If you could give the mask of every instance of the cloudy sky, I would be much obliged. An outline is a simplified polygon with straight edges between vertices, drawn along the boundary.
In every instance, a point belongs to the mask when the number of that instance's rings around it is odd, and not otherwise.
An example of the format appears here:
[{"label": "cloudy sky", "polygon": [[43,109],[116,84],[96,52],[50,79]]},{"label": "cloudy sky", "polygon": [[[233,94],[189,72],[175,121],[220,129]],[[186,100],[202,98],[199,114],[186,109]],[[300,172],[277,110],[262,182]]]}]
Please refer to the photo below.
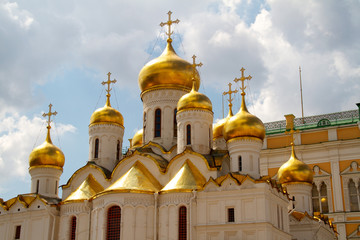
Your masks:
[{"label": "cloudy sky", "polygon": [[[240,67],[246,68],[246,75],[250,74],[253,78],[247,85],[247,102],[249,110],[265,122],[281,120],[285,114],[293,113],[297,118],[301,116],[299,81],[299,65],[302,69],[304,105],[305,116],[355,109],[355,103],[360,102],[360,1],[318,0],[289,1],[285,0],[196,0],[171,1],[159,0],[148,1],[82,0],[48,1],[40,0],[20,0],[16,1],[0,0],[0,197],[5,200],[30,191],[30,177],[28,173],[28,157],[32,149],[44,141],[46,126],[41,114],[47,111],[50,101],[58,113],[54,120],[52,131],[53,142],[62,149],[66,158],[61,184],[65,183],[74,171],[85,164],[88,158],[88,127],[90,116],[95,109],[103,106],[105,102],[105,91],[100,83],[107,79],[106,73],[110,71],[117,82],[112,91],[112,105],[123,114],[125,121],[124,146],[128,145],[128,140],[142,125],[142,104],[137,80],[139,72],[146,62],[158,56],[166,44],[165,30],[160,27],[159,23],[167,20],[167,11],[172,10],[174,19],[180,19],[180,23],[174,27],[174,46],[178,54],[189,61],[194,53],[204,65],[199,70],[201,77],[200,91],[208,95],[213,103],[215,119],[222,118],[222,92],[227,90],[227,84],[240,75]],[[239,102],[237,97],[234,112],[238,110]]]}]

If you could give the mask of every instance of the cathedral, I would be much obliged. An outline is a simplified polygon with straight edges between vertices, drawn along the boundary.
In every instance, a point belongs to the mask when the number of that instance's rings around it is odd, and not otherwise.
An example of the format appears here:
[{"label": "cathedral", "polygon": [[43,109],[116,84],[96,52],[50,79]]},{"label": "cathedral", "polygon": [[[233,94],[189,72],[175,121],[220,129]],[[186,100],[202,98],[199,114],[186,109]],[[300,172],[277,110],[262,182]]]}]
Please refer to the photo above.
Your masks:
[{"label": "cathedral", "polygon": [[[89,159],[80,169],[76,170],[63,186],[58,186],[65,162],[64,153],[51,142],[51,116],[55,114],[50,103],[48,113],[44,114],[47,119],[47,135],[44,143],[32,150],[29,157],[29,172],[31,176],[30,193],[22,194],[8,200],[0,199],[0,239],[52,240],[95,239],[116,240],[120,239],[153,240],[220,240],[224,239],[265,240],[299,240],[360,239],[360,123],[358,110],[296,119],[292,114],[285,115],[285,120],[265,124],[247,110],[245,81],[251,79],[242,67],[240,77],[234,79],[242,85],[239,90],[231,89],[231,82],[228,93],[229,111],[227,117],[214,124],[212,101],[198,90],[201,83],[197,68],[203,64],[196,62],[196,56],[189,62],[179,57],[172,46],[171,25],[180,22],[171,20],[171,11],[168,20],[162,26],[167,26],[167,45],[160,56],[147,63],[140,71],[138,80],[143,106],[143,127],[131,139],[129,149],[123,153],[124,118],[122,114],[111,106],[111,84],[115,83],[109,72],[107,81],[102,82],[107,92],[105,105],[92,113],[89,125]],[[232,107],[232,97],[237,91],[241,92],[241,108],[234,114]],[[62,197],[57,191],[62,187]]]}]

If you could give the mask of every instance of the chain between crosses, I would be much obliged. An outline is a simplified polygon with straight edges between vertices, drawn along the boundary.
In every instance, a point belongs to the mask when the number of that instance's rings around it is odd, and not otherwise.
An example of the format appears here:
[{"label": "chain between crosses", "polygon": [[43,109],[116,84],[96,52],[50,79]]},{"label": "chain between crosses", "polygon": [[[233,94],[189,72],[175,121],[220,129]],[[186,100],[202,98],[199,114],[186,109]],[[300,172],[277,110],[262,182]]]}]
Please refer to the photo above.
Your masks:
[{"label": "chain between crosses", "polygon": [[48,124],[47,129],[50,129],[51,127],[51,125],[50,125],[52,121],[51,118],[52,115],[55,115],[53,116],[57,115],[57,114],[56,110],[55,112],[51,112],[51,109],[53,105],[50,103],[49,106],[49,112],[47,113],[43,113],[42,117],[43,116],[44,117],[48,117],[47,124]]},{"label": "chain between crosses", "polygon": [[242,86],[239,88],[242,90],[241,94],[242,96],[245,95],[245,91],[244,91],[246,88],[246,86],[244,86],[244,81],[247,80],[251,80],[252,77],[250,75],[247,77],[244,76],[244,73],[245,69],[243,68],[240,69],[241,73],[241,77],[240,78],[236,78],[235,77],[234,82],[238,83],[236,82],[240,81],[242,82]]},{"label": "chain between crosses", "polygon": [[223,92],[223,95],[227,95],[228,93],[229,97],[228,101],[229,103],[229,108],[233,107],[232,106],[232,102],[234,99],[232,97],[233,92],[234,94],[238,92],[238,90],[236,90],[232,91],[231,88],[232,84],[230,83],[228,84],[229,88],[229,91],[227,92]]},{"label": "chain between crosses", "polygon": [[171,20],[171,16],[172,12],[170,10],[167,14],[169,15],[168,20],[167,22],[161,22],[160,25],[162,27],[166,25],[168,25],[168,32],[166,32],[166,34],[168,37],[167,41],[170,42],[172,42],[171,36],[173,33],[173,31],[171,31],[171,25],[173,24],[177,24],[181,21],[178,19],[177,19],[173,21]]}]

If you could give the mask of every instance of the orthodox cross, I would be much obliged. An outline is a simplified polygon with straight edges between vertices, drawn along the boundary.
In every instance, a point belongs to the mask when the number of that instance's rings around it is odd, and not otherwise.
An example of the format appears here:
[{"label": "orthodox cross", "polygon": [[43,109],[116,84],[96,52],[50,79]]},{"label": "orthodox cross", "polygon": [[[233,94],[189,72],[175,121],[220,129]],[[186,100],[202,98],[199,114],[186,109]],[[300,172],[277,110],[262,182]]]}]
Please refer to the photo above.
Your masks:
[{"label": "orthodox cross", "polygon": [[290,136],[290,141],[291,145],[294,145],[295,138],[294,137],[294,133],[298,133],[300,131],[295,129],[294,121],[295,117],[293,114],[287,114],[289,115],[285,115],[286,121],[286,127],[285,134],[289,134]]},{"label": "orthodox cross", "polygon": [[43,113],[42,117],[43,116],[44,117],[48,117],[47,124],[48,124],[47,128],[49,129],[51,128],[50,123],[52,122],[51,120],[51,116],[54,115],[54,116],[58,114],[57,113],[55,110],[55,112],[51,112],[51,109],[53,105],[50,103],[49,106],[49,112],[47,113]]},{"label": "orthodox cross", "polygon": [[232,106],[232,101],[235,99],[232,99],[232,95],[234,92],[234,94],[238,92],[238,90],[236,90],[232,91],[231,88],[232,84],[230,83],[228,84],[229,88],[229,91],[227,92],[223,92],[223,95],[225,95],[229,94],[229,98],[228,100],[230,109]]},{"label": "orthodox cross", "polygon": [[193,70],[193,75],[192,79],[193,83],[193,87],[195,90],[195,81],[196,67],[201,67],[203,64],[201,62],[197,64],[195,60],[196,59],[196,55],[194,55],[192,56],[193,60],[193,64],[192,62],[191,66]]},{"label": "orthodox cross", "polygon": [[166,41],[170,42],[172,41],[171,36],[174,33],[171,30],[171,25],[175,23],[176,24],[177,24],[181,21],[178,19],[177,19],[173,21],[171,20],[171,16],[172,12],[170,10],[167,14],[169,15],[168,20],[167,22],[161,22],[160,25],[162,27],[166,25],[168,25],[168,32],[165,34],[168,36],[168,40]]},{"label": "orthodox cross", "polygon": [[111,74],[110,72],[106,75],[108,75],[108,79],[105,83],[105,81],[102,82],[102,86],[103,85],[107,84],[108,86],[106,90],[107,91],[107,95],[106,95],[109,101],[109,97],[111,96],[110,94],[110,90],[111,92],[112,88],[110,88],[110,84],[113,83],[115,84],[117,82],[114,78],[114,80],[110,80],[110,76]]},{"label": "orthodox cross", "polygon": [[233,80],[237,83],[238,81],[242,81],[242,87],[239,88],[243,91],[242,92],[241,95],[245,95],[244,89],[245,91],[246,87],[244,85],[244,81],[247,80],[251,80],[252,77],[250,75],[247,77],[244,76],[244,73],[245,69],[243,68],[240,69],[241,73],[241,77],[240,78],[236,78]]}]

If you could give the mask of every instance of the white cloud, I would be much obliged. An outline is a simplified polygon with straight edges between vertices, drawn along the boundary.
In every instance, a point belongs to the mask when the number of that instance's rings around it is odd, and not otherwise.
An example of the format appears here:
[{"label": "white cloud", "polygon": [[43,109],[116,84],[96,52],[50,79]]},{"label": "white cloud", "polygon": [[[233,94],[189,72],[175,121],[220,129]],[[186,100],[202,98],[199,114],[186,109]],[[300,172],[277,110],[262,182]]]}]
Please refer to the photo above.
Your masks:
[{"label": "white cloud", "polygon": [[[28,169],[29,165],[28,158],[33,148],[39,145],[44,141],[46,133],[46,125],[44,120],[38,117],[34,117],[31,119],[25,116],[21,116],[17,114],[9,114],[4,118],[0,118],[0,181],[4,188],[11,186],[12,179],[17,179],[17,181],[29,181],[30,177],[28,173]],[[58,124],[52,128],[52,132],[51,134],[53,142],[56,146],[57,139],[67,133],[76,131],[72,125],[66,124]]]}]

